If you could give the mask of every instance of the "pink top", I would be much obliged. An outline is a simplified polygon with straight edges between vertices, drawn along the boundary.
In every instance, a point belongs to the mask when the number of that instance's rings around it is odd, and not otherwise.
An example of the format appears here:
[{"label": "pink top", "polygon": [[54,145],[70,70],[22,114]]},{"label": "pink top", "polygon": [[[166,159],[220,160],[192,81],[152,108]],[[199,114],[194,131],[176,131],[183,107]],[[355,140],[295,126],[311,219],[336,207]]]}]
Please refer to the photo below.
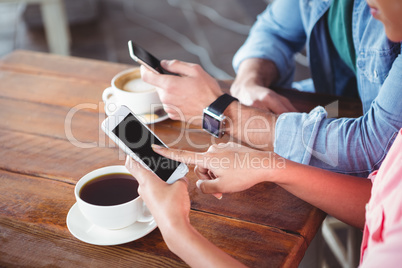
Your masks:
[{"label": "pink top", "polygon": [[370,200],[366,206],[366,220],[361,248],[361,267],[402,267],[402,128],[379,170],[372,173],[369,177],[373,183]]}]

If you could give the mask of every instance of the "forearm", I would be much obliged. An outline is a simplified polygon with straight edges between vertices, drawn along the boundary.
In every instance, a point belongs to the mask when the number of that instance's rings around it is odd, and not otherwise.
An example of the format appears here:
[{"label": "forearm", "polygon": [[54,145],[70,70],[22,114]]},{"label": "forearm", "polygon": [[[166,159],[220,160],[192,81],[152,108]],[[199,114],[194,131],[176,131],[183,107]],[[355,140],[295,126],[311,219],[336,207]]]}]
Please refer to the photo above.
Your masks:
[{"label": "forearm", "polygon": [[254,148],[267,151],[272,151],[275,134],[275,126],[277,115],[267,111],[260,110],[260,109],[243,105],[236,101],[231,103],[225,111],[224,114],[227,118],[226,133],[248,145]]},{"label": "forearm", "polygon": [[271,88],[272,85],[276,84],[279,78],[279,73],[276,65],[272,60],[257,58],[248,58],[241,63],[238,71],[237,76],[230,89],[230,93],[234,96],[238,98],[241,103],[245,105],[254,107],[280,114],[288,112],[295,112],[296,110],[289,100],[274,92]]},{"label": "forearm", "polygon": [[323,107],[316,107],[309,113],[289,113],[278,117],[275,127],[275,138],[274,151],[281,156],[296,162],[354,176],[366,177],[380,166],[402,123],[401,117],[402,107],[399,102],[402,97],[402,91],[388,88],[382,88],[378,97],[366,114],[358,118],[327,118],[327,113]]},{"label": "forearm", "polygon": [[257,17],[257,21],[253,26],[246,41],[236,53],[233,60],[233,66],[237,73],[240,66],[245,60],[253,58],[269,59],[275,63],[280,75],[275,83],[276,86],[285,87],[290,87],[293,79],[294,67],[294,53],[298,52],[305,46],[306,38],[306,31],[302,22],[299,2],[296,0],[283,0],[279,1],[275,1],[269,5],[265,11]]},{"label": "forearm", "polygon": [[371,193],[371,182],[369,179],[340,174],[317,168],[300,164],[287,160],[285,169],[274,169],[272,174],[270,174],[270,181],[274,182],[296,196],[344,222],[362,229],[365,221],[365,205],[369,200]]},{"label": "forearm", "polygon": [[164,235],[164,238],[170,250],[181,258],[185,262],[192,267],[245,267],[245,266],[227,254],[205,238],[195,229],[188,223],[181,227],[176,226]]},{"label": "forearm", "polygon": [[257,58],[250,58],[245,60],[240,64],[234,84],[238,83],[242,83],[246,84],[249,83],[254,84],[265,87],[268,87],[275,82],[276,82],[279,76],[278,70],[274,62],[270,60]]}]

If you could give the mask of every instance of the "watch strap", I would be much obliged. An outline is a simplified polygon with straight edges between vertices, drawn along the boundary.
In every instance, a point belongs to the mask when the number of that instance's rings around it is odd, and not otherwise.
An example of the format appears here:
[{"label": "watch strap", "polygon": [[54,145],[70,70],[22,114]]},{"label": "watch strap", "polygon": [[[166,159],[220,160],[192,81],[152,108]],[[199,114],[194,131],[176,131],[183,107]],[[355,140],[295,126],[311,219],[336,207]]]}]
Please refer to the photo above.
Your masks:
[{"label": "watch strap", "polygon": [[238,101],[238,99],[228,94],[225,93],[219,97],[212,103],[210,105],[208,108],[208,110],[216,115],[221,115],[230,104],[234,101]]}]

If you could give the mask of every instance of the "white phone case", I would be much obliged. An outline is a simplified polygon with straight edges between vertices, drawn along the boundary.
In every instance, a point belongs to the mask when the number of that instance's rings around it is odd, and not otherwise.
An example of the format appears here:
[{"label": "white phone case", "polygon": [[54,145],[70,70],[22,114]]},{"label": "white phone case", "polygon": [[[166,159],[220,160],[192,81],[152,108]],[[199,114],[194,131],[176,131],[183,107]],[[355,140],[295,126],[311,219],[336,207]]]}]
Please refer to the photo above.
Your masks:
[{"label": "white phone case", "polygon": [[[115,113],[107,118],[103,121],[101,126],[103,131],[128,155],[148,169],[152,171],[129,147],[125,145],[123,141],[121,140],[112,132],[115,127],[119,125],[121,121],[125,119],[128,114],[132,114],[150,133],[154,136],[166,147],[167,147],[153,132],[153,131],[149,129],[147,125],[143,124],[141,120],[136,117],[127,106],[122,105]],[[169,177],[166,182],[170,184],[181,178],[187,174],[188,170],[187,164],[181,163],[176,169]]]}]

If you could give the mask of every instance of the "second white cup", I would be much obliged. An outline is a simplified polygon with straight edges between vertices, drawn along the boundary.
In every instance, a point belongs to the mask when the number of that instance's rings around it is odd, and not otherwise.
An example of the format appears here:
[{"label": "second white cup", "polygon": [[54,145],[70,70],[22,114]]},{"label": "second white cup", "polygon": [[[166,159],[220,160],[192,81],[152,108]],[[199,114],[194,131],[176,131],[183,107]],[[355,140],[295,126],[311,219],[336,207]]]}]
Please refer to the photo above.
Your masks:
[{"label": "second white cup", "polygon": [[141,79],[140,68],[134,68],[126,70],[115,75],[111,82],[111,87],[106,88],[102,94],[102,98],[105,104],[105,111],[107,115],[113,114],[121,105],[125,105],[130,108],[130,110],[139,115],[146,114],[152,114],[157,109],[163,107],[155,87],[145,82]]}]

